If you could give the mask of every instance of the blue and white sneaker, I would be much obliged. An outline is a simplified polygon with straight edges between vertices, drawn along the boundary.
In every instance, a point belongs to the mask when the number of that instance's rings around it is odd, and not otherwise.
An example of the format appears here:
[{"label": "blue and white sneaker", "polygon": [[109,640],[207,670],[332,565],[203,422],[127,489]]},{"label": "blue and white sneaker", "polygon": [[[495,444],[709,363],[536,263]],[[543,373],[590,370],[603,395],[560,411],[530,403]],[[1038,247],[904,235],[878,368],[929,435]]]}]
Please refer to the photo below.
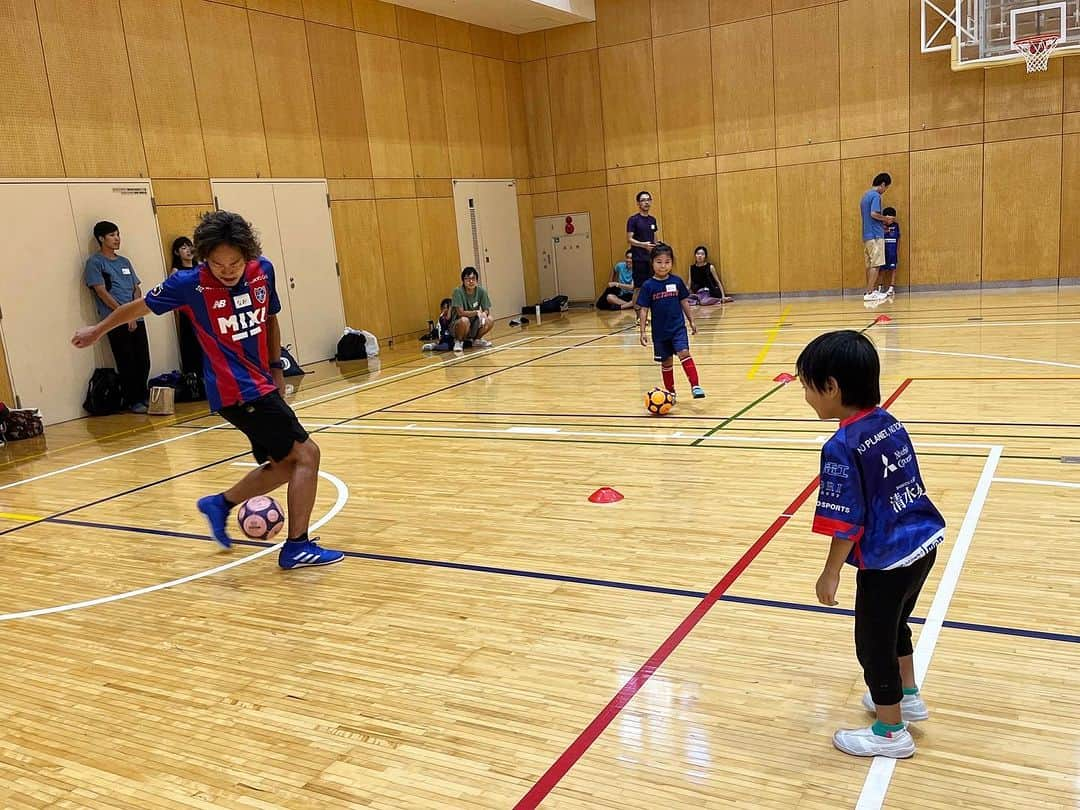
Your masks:
[{"label": "blue and white sneaker", "polygon": [[694,399],[701,398],[705,398],[705,393],[703,389],[700,385],[692,386],[692,395]]},{"label": "blue and white sneaker", "polygon": [[232,542],[226,531],[227,520],[231,510],[222,494],[204,496],[197,501],[197,507],[205,516],[209,524],[215,540],[224,548],[231,548]]},{"label": "blue and white sneaker", "polygon": [[317,545],[316,538],[312,540],[296,541],[286,541],[279,553],[278,561],[279,567],[286,570],[299,567],[323,566],[339,562],[346,557],[342,551],[324,549]]}]

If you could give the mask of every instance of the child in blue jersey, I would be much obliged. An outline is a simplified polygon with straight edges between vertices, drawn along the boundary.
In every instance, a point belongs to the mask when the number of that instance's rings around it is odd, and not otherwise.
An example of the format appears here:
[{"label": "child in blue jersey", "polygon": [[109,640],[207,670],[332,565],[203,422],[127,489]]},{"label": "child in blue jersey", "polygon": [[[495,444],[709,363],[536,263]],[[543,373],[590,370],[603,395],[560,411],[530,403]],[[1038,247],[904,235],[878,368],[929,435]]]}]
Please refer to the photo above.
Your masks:
[{"label": "child in blue jersey", "polygon": [[869,691],[862,701],[878,717],[869,728],[836,731],[832,741],[837,748],[854,756],[912,757],[916,748],[904,721],[926,720],[929,715],[915,682],[911,631],[907,623],[936,557],[936,549],[944,535],[945,521],[926,493],[910,438],[903,425],[879,405],[879,356],[868,337],[846,329],[821,335],[804,348],[796,363],[806,400],[821,419],[840,419],[839,429],[822,447],[820,485],[812,531],[833,537],[827,560],[815,587],[820,603],[834,607],[844,561],[856,568],[855,629],[856,651]]},{"label": "child in blue jersey", "polygon": [[317,491],[320,451],[279,393],[284,387],[280,332],[276,314],[280,311],[273,266],[261,253],[260,243],[251,225],[238,214],[222,211],[206,213],[194,231],[194,248],[201,265],[175,273],[148,294],[118,308],[97,325],[77,330],[71,341],[77,348],[88,348],[110,330],[149,314],[161,315],[177,309],[190,321],[204,353],[204,373],[210,406],[248,438],[258,466],[226,491],[201,498],[197,503],[218,543],[227,549],[232,543],[226,528],[230,511],[238,504],[288,484],[288,533],[277,558],[282,569],[333,564],[345,558],[343,552],[321,548],[308,534],[309,522]]},{"label": "child in blue jersey", "polygon": [[673,356],[677,354],[692,388],[693,398],[702,398],[706,395],[699,383],[698,373],[690,353],[686,325],[687,320],[694,335],[697,331],[689,304],[689,291],[681,278],[670,273],[674,264],[674,254],[671,246],[661,243],[652,248],[650,255],[653,276],[642,283],[637,302],[640,308],[649,310],[651,316],[639,318],[641,346],[647,346],[646,321],[651,319],[655,361],[661,363],[664,389],[675,394]]},{"label": "child in blue jersey", "polygon": [[898,264],[898,254],[901,235],[900,227],[896,219],[896,210],[892,207],[887,207],[882,209],[881,215],[885,217],[884,226],[885,235],[884,239],[885,261],[880,274],[881,282],[880,288],[886,295],[890,299],[895,297],[894,283],[895,275]]}]

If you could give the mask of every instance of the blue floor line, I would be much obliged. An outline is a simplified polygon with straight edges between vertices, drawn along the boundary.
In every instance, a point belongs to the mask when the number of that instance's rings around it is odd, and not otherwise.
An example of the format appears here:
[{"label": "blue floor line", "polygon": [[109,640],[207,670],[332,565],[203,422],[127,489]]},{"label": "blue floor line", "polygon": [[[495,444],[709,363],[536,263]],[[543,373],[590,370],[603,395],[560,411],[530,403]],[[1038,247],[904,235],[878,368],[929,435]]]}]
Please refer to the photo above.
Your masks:
[{"label": "blue floor line", "polygon": [[[384,562],[389,562],[561,582],[701,599],[706,596],[708,592],[660,586],[489,566],[364,552],[342,551],[348,557]],[[945,628],[1079,644],[1080,635],[947,620],[942,624]],[[45,519],[51,523],[165,537],[215,542],[212,537],[200,534],[70,519],[57,517]],[[849,609],[725,594],[719,601],[763,607],[847,616],[854,616],[854,611]],[[234,545],[267,548],[275,543],[234,538]],[[925,624],[925,619],[913,616],[910,620],[912,624]]]}]

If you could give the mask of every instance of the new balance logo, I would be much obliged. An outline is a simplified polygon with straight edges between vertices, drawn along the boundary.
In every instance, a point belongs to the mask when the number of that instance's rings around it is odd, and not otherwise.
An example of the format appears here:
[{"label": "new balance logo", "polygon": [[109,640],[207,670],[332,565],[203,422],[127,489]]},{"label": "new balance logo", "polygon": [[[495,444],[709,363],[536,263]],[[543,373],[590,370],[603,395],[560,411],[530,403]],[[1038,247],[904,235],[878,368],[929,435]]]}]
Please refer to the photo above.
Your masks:
[{"label": "new balance logo", "polygon": [[881,457],[884,469],[883,474],[883,478],[887,478],[890,473],[897,471],[898,467],[894,464],[891,463],[886,455],[882,454]]},{"label": "new balance logo", "polygon": [[227,299],[219,299],[214,301],[212,309],[224,309],[227,305]]}]

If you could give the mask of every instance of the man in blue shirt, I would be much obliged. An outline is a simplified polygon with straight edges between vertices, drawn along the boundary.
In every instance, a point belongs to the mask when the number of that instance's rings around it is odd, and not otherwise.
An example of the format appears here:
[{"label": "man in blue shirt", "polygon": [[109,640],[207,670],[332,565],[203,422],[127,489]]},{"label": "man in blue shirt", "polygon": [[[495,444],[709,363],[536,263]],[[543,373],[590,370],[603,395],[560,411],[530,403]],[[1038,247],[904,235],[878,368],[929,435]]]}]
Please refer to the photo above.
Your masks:
[{"label": "man in blue shirt", "polygon": [[[117,253],[121,243],[119,227],[110,221],[101,221],[94,226],[94,235],[99,245],[99,251],[88,258],[84,271],[84,281],[93,292],[99,320],[103,320],[121,306],[142,297],[139,279],[130,261]],[[147,382],[151,366],[147,333],[143,318],[118,326],[108,332],[108,338],[122,384],[125,404],[135,413],[147,413]]]},{"label": "man in blue shirt", "polygon": [[880,173],[874,178],[872,187],[863,195],[860,204],[862,224],[862,238],[866,263],[867,285],[863,299],[867,302],[878,302],[885,299],[885,295],[877,290],[879,269],[885,265],[884,229],[885,217],[881,212],[882,206],[882,196],[891,184],[891,176],[886,173]]}]

